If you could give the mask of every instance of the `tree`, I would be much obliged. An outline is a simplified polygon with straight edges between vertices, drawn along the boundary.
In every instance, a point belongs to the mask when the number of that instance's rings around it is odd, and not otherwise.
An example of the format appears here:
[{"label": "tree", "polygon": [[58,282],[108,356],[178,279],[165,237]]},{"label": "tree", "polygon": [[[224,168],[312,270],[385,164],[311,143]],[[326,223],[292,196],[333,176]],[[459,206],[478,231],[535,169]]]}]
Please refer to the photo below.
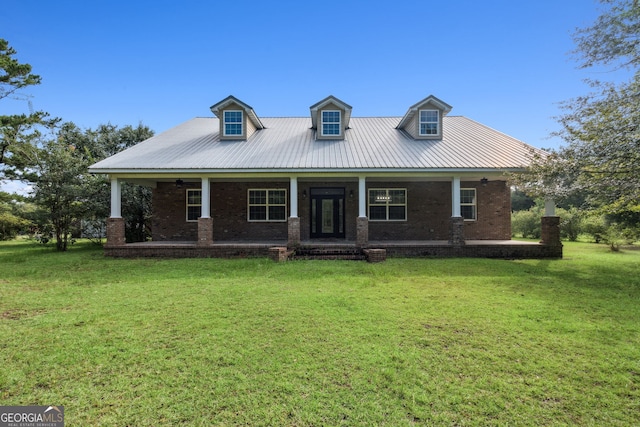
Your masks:
[{"label": "tree", "polygon": [[[83,131],[72,123],[65,123],[61,128],[59,135],[65,142],[74,146],[76,151],[82,153],[88,160],[90,164],[101,160],[153,136],[153,131],[141,124],[135,127],[129,125],[121,128],[111,124],[105,124],[98,126],[95,130],[89,129]],[[143,241],[148,237],[149,221],[151,217],[151,191],[148,187],[125,183],[122,187],[122,215],[125,220],[125,234],[128,242]],[[110,184],[105,176],[85,177],[86,183],[84,187],[85,194],[83,203],[86,208],[85,220],[95,224],[104,223],[110,212]]]},{"label": "tree", "polygon": [[[9,177],[15,177],[15,172],[26,167],[26,160],[32,157],[32,142],[40,136],[36,127],[40,125],[51,127],[57,123],[58,119],[50,119],[47,113],[40,111],[30,111],[30,114],[0,115],[0,168],[0,172],[7,172],[6,167],[10,170]],[[7,98],[21,98],[19,90],[23,88],[41,83],[41,77],[31,73],[32,68],[30,64],[21,63],[15,58],[16,52],[6,40],[0,38],[0,100]]]},{"label": "tree", "polygon": [[89,165],[89,159],[61,138],[44,143],[43,149],[39,150],[35,163],[35,170],[37,175],[34,181],[34,199],[39,206],[47,210],[53,229],[56,241],[56,249],[60,251],[66,251],[71,240],[72,226],[86,214],[87,207],[84,203],[85,187],[88,180],[92,179],[87,170]]},{"label": "tree", "polygon": [[602,65],[616,69],[625,68],[633,72],[631,80],[620,83],[590,81],[593,93],[565,102],[563,106],[565,113],[558,118],[562,127],[558,134],[567,144],[546,157],[536,156],[527,174],[517,180],[520,187],[535,195],[550,196],[560,201],[576,194],[584,194],[587,207],[612,215],[618,215],[632,220],[638,216],[628,213],[640,213],[640,107],[640,6],[637,0],[600,0],[606,9],[592,26],[577,30],[574,36],[577,46],[575,53],[581,62],[579,67],[586,68]]}]

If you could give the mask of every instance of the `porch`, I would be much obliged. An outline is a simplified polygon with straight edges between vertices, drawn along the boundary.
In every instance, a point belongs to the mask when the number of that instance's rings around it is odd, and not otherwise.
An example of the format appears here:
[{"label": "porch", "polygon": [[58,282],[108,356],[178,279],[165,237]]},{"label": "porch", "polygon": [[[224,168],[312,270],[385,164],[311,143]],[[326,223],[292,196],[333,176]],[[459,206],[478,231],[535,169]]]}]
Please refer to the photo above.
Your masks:
[{"label": "porch", "polygon": [[340,259],[339,252],[353,254],[357,251],[363,254],[367,251],[376,250],[379,256],[384,250],[384,257],[468,257],[513,259],[526,258],[562,258],[562,245],[510,240],[467,240],[461,245],[444,240],[422,241],[370,241],[366,247],[361,247],[354,241],[333,241],[313,240],[301,241],[298,246],[287,248],[287,241],[220,241],[204,246],[195,241],[145,242],[105,246],[105,256],[131,258],[140,257],[179,258],[227,258],[270,257],[275,260],[274,250],[281,249],[286,254],[285,259],[295,259],[296,252],[324,254],[316,257],[310,256],[305,258],[328,259]]}]

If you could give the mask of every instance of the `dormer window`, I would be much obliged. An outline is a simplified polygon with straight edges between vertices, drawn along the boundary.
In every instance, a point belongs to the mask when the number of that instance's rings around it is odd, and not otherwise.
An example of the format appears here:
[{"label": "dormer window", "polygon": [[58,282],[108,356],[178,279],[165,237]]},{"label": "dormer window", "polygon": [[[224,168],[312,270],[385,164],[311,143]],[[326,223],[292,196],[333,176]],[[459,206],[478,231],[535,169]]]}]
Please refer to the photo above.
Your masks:
[{"label": "dormer window", "polygon": [[341,133],[341,112],[333,110],[322,110],[321,128],[322,136],[327,136],[334,135],[339,136]]},{"label": "dormer window", "polygon": [[440,135],[439,126],[439,110],[420,110],[419,134],[422,136]]},{"label": "dormer window", "polygon": [[410,107],[399,123],[396,128],[404,131],[417,140],[434,140],[443,138],[443,117],[451,111],[452,107],[435,97],[431,95]]},{"label": "dormer window", "polygon": [[243,131],[242,127],[243,125],[243,112],[238,110],[225,110],[224,113],[224,135],[227,136],[243,135]]}]

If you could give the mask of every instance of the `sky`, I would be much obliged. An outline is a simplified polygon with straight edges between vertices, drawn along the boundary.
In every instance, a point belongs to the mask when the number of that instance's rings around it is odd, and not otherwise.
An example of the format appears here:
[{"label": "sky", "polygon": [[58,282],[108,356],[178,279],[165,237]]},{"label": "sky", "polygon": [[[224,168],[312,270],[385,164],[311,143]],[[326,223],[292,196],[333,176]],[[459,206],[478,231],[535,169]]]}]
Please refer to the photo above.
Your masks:
[{"label": "sky", "polygon": [[585,79],[618,80],[621,76],[608,70],[579,70],[572,35],[576,29],[591,25],[603,9],[596,0],[438,0],[244,1],[194,0],[168,1],[102,0],[64,1],[13,0],[2,3],[0,18],[0,34],[17,52],[16,59],[32,65],[34,73],[42,76],[42,84],[21,90],[22,100],[0,100],[0,114],[28,113],[28,98],[36,110],[42,110],[86,129],[109,123],[120,126],[142,124],[159,133],[195,117],[212,117],[209,107],[231,94],[253,107],[259,117],[309,116],[309,106],[331,94],[353,106],[353,116],[403,116],[410,106],[432,94],[453,107],[449,115],[463,115],[539,148],[558,148],[563,142],[549,135],[560,127],[554,117],[561,113],[559,103],[590,92]]}]

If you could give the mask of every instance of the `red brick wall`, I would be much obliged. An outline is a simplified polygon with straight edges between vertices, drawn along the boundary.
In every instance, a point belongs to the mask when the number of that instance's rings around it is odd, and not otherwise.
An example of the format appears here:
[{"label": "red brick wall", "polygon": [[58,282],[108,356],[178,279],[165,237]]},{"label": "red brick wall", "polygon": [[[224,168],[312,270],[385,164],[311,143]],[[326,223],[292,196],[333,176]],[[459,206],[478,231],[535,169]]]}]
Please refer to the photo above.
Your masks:
[{"label": "red brick wall", "polygon": [[[407,222],[369,222],[369,240],[448,240],[450,231],[451,205],[451,182],[416,182],[368,183],[366,188],[407,188]],[[287,240],[288,230],[287,222],[247,222],[247,196],[249,188],[285,188],[289,192],[289,182],[263,182],[257,183],[231,182],[211,182],[211,215],[213,219],[213,241],[248,241]],[[510,219],[510,190],[504,181],[490,181],[485,187],[478,182],[461,182],[461,188],[477,188],[477,221],[465,222],[465,239],[510,239],[511,234]],[[197,241],[197,222],[186,222],[186,188],[177,189],[174,183],[159,183],[153,194],[153,241]],[[302,199],[303,190],[309,195],[311,187],[345,187],[345,225],[346,241],[356,241],[356,219],[358,215],[358,185],[357,181],[345,182],[303,182],[299,183],[299,209],[301,240],[308,240],[310,236],[310,197]],[[349,197],[352,191],[355,196]]]},{"label": "red brick wall", "polygon": [[198,187],[189,187],[177,188],[174,183],[165,183],[159,182],[152,193],[152,204],[153,208],[152,221],[152,240],[157,241],[196,241],[198,237],[198,222],[186,222],[186,193],[187,188],[193,189]]},{"label": "red brick wall", "polygon": [[477,221],[465,221],[465,226],[464,233],[465,240],[511,240],[511,210],[510,189],[506,182],[502,181],[489,181],[485,187],[476,182],[461,182],[461,188],[476,188],[477,217]]}]

